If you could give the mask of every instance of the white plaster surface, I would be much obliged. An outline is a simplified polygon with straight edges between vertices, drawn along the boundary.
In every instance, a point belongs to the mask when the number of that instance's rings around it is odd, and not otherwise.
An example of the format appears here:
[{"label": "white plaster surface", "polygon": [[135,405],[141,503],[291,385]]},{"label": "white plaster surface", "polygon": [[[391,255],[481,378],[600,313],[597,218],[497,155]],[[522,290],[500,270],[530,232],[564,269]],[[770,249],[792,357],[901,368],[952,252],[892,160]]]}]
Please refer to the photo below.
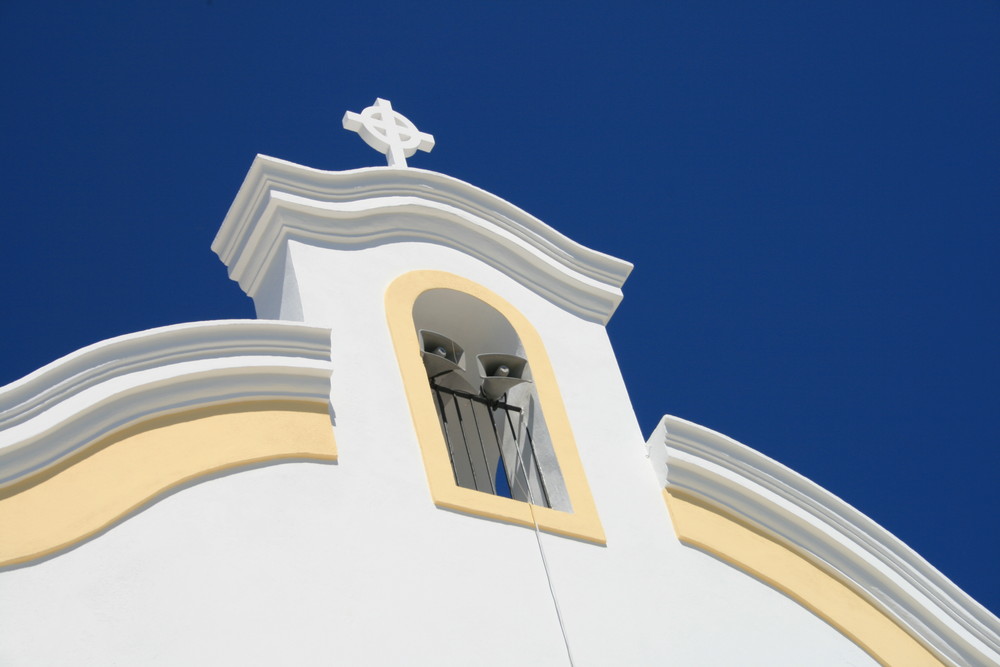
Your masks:
[{"label": "white plaster surface", "polygon": [[[404,505],[400,485],[375,493],[369,486],[386,480],[347,473],[344,458],[381,458],[344,450],[341,465],[290,463],[236,473],[184,489],[99,537],[61,556],[0,576],[0,665],[243,665],[410,664],[443,665],[568,664],[534,537],[530,530],[429,508],[426,503]],[[568,630],[576,665],[648,664],[669,658],[684,664],[871,664],[855,647],[788,600],[702,554],[676,547],[674,558],[666,551],[661,567],[683,568],[669,576],[644,575],[641,562],[618,574],[606,570],[633,552],[653,545],[637,543],[609,562],[611,550],[555,538],[544,541],[563,611],[569,611]],[[737,624],[722,643],[717,632],[732,622]],[[593,555],[583,567],[572,564],[589,551]],[[409,459],[406,467],[419,473],[419,461]],[[653,584],[662,591],[636,597]]]},{"label": "white plaster surface", "polygon": [[[338,463],[283,463],[239,471],[185,487],[67,553],[0,573],[0,665],[566,665],[696,665],[874,665],[868,655],[816,616],[774,589],[700,551],[679,544],[603,324],[617,305],[628,264],[580,247],[516,208],[455,179],[409,169],[334,175],[259,157],[214,245],[242,285],[252,293],[260,315],[304,322],[311,331],[330,329],[331,401],[338,451]],[[479,283],[509,301],[533,323],[546,345],[607,539],[605,547],[434,507],[383,308],[386,287],[400,275],[417,270],[447,271]],[[350,207],[354,188],[378,212],[360,215]],[[410,233],[436,218],[448,223],[432,233]],[[389,195],[428,189],[412,200]],[[326,202],[304,201],[304,193],[321,193]]]},{"label": "white plaster surface", "polygon": [[[775,590],[676,540],[604,328],[565,311],[492,268],[453,249],[426,243],[399,243],[352,251],[320,249],[292,242],[286,272],[294,271],[301,313],[308,324],[332,329],[332,401],[339,455],[338,464],[287,463],[230,474],[179,491],[105,533],[58,557],[0,574],[0,665],[129,665],[418,664],[449,665],[570,664],[548,580],[560,608],[573,664],[798,665],[869,665],[872,659],[828,625]],[[545,563],[534,530],[436,508],[432,503],[384,312],[384,290],[398,275],[418,268],[449,271],[477,281],[510,301],[532,321],[546,343],[608,541],[607,547],[542,534]]]}]

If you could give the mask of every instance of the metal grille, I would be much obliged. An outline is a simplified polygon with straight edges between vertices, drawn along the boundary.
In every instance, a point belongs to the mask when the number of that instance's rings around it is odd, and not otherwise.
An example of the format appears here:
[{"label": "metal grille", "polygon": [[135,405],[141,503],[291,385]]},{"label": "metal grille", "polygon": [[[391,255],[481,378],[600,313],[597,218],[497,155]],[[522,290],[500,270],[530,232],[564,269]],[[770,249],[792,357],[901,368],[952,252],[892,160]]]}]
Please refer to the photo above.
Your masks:
[{"label": "metal grille", "polygon": [[431,382],[457,485],[546,507],[551,507],[529,428],[522,409],[502,401],[492,402],[481,396],[442,386]]}]

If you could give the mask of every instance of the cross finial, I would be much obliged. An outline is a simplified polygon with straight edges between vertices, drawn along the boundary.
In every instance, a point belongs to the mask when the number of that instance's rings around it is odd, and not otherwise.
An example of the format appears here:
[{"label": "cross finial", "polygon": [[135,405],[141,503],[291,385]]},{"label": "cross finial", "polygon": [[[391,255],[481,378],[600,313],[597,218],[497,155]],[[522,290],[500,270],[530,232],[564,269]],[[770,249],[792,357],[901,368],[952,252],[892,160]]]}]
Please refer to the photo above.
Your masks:
[{"label": "cross finial", "polygon": [[406,167],[406,157],[412,156],[418,149],[429,153],[434,145],[433,135],[418,131],[414,124],[401,114],[393,110],[390,102],[378,97],[374,104],[366,108],[359,114],[348,111],[343,118],[343,127],[348,130],[358,132],[367,144],[376,150],[387,155],[388,165],[392,167]]}]

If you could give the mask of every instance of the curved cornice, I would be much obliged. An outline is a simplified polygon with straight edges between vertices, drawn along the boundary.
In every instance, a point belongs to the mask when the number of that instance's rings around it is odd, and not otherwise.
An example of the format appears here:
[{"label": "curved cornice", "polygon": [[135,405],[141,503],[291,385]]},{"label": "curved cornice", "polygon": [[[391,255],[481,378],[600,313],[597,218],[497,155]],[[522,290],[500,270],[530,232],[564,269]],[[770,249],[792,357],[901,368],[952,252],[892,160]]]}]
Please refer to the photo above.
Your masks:
[{"label": "curved cornice", "polygon": [[431,171],[380,167],[337,172],[317,170],[258,154],[211,247],[228,267],[230,276],[251,296],[255,295],[272,263],[288,240],[298,240],[336,248],[361,248],[393,242],[420,241],[456,248],[500,270],[564,308],[590,320],[606,323],[622,299],[621,287],[633,267],[629,263],[589,249],[569,239],[531,215],[504,200],[460,180]]},{"label": "curved cornice", "polygon": [[835,576],[933,650],[941,660],[957,665],[1000,664],[1000,621],[902,542],[842,500],[779,463],[719,433],[676,417],[665,416],[649,441],[650,456],[666,489],[695,499],[764,531]]},{"label": "curved cornice", "polygon": [[276,399],[328,401],[330,372],[330,330],[286,321],[233,320],[190,323],[153,329],[106,340],[74,352],[0,389],[0,489],[43,470],[113,431],[145,419],[186,409],[236,401]]}]

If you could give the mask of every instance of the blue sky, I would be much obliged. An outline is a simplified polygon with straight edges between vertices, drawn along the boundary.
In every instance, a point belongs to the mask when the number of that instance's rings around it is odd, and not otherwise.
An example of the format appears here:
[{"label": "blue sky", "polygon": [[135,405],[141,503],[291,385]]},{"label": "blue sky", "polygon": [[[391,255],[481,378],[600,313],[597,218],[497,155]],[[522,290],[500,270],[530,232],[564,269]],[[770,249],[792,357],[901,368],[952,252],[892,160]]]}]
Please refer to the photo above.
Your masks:
[{"label": "blue sky", "polygon": [[901,538],[994,613],[1000,610],[998,503],[1000,376],[1000,230],[1000,5],[995,2],[878,2],[476,3],[257,3],[216,0],[204,2],[50,4],[0,1],[0,67],[3,72],[0,279],[5,315],[0,341],[0,385],[76,349],[115,335],[183,321],[253,317],[252,306],[208,247],[255,154],[262,153],[327,170],[385,164],[357,135],[340,130],[340,117],[384,97],[437,140],[434,152],[412,157],[410,165],[445,172],[506,198],[579,242],[636,264],[609,330],[645,434],[668,412],[719,430],[777,459],[837,494]]}]

